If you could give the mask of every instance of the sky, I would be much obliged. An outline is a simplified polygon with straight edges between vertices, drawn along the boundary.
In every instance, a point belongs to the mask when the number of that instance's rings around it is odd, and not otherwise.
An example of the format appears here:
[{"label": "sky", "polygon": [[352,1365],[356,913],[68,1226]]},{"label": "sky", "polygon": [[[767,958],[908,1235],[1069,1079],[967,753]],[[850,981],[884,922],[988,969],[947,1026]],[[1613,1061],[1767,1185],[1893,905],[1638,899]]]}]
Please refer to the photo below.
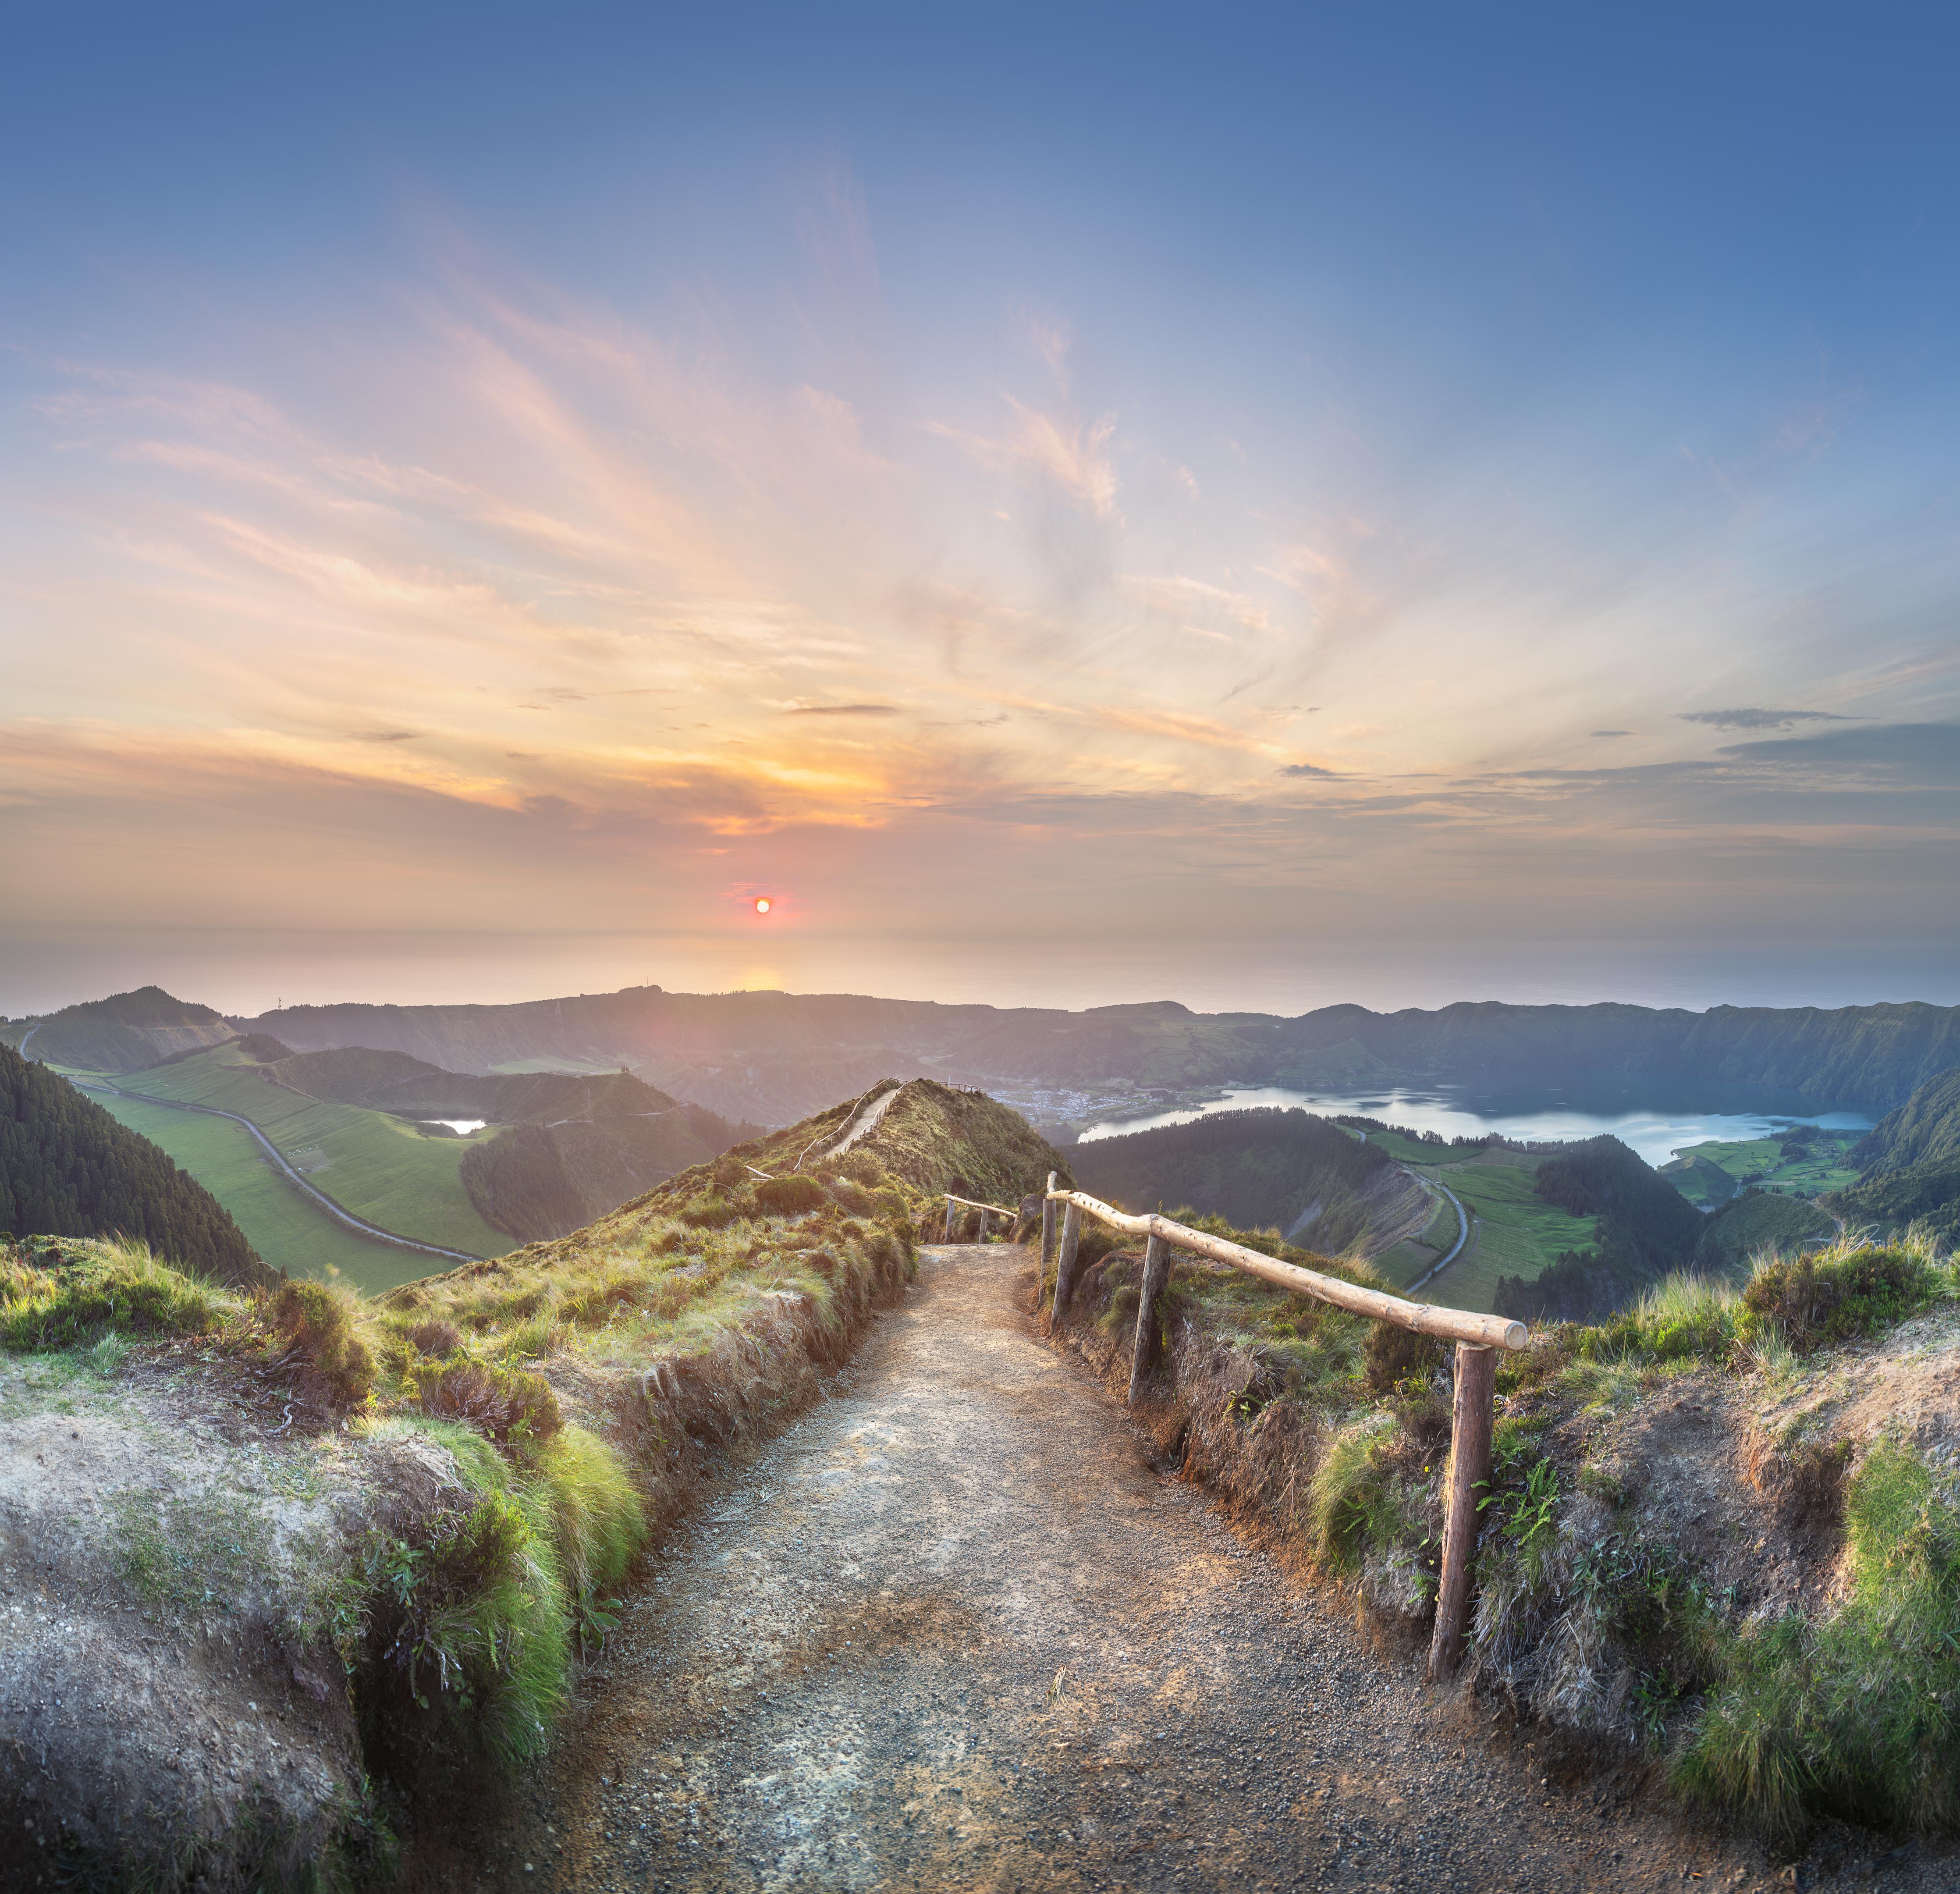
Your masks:
[{"label": "sky", "polygon": [[16,11],[0,98],[0,1011],[14,1016],[150,981],[237,1012],[293,1000],[501,1001],[650,982],[1078,1006],[1168,997],[1205,1009],[1613,998],[1669,1004],[1960,1001],[1960,121],[1949,108],[1960,16],[1929,7],[1099,8],[94,7]]}]

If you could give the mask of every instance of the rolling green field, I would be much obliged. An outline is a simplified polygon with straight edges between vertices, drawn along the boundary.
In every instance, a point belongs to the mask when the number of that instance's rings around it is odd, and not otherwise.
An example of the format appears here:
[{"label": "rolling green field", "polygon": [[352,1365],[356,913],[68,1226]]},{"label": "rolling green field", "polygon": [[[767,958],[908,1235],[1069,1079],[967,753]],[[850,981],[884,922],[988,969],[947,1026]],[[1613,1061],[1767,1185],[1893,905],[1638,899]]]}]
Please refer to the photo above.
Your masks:
[{"label": "rolling green field", "polygon": [[1677,1151],[1674,1163],[1662,1167],[1662,1173],[1693,1202],[1707,1202],[1713,1194],[1701,1189],[1691,1173],[1696,1163],[1713,1165],[1728,1176],[1738,1192],[1748,1183],[1758,1183],[1765,1189],[1809,1197],[1855,1184],[1860,1173],[1847,1162],[1847,1151],[1865,1135],[1861,1132],[1819,1133],[1806,1152],[1793,1152],[1787,1162],[1783,1149],[1775,1140],[1768,1138],[1742,1141],[1706,1141]]},{"label": "rolling green field", "polygon": [[[1534,1278],[1556,1260],[1560,1251],[1586,1248],[1593,1240],[1593,1219],[1573,1215],[1538,1198],[1533,1189],[1537,1160],[1521,1154],[1503,1153],[1493,1162],[1481,1149],[1459,1150],[1377,1132],[1369,1139],[1424,1176],[1445,1185],[1460,1198],[1472,1221],[1470,1237],[1460,1256],[1423,1291],[1426,1297],[1478,1313],[1491,1310],[1499,1275]],[[1456,1240],[1456,1213],[1445,1203],[1418,1243],[1405,1242],[1376,1259],[1376,1266],[1393,1287],[1402,1288],[1415,1281]]]},{"label": "rolling green field", "polygon": [[[493,1228],[477,1214],[460,1178],[460,1160],[473,1141],[495,1135],[488,1128],[471,1138],[431,1137],[383,1113],[309,1099],[273,1084],[232,1046],[226,1045],[189,1060],[124,1076],[115,1081],[127,1090],[216,1107],[250,1119],[316,1188],[352,1213],[402,1236],[479,1256],[502,1255],[517,1246],[514,1239]],[[408,1273],[418,1275],[445,1265],[429,1257]],[[193,1172],[228,1205],[231,1202],[220,1185]]]},{"label": "rolling green field", "polygon": [[1428,1271],[1456,1243],[1459,1227],[1456,1210],[1446,1197],[1437,1195],[1431,1220],[1420,1237],[1405,1240],[1373,1259],[1375,1268],[1392,1286],[1405,1289]]},{"label": "rolling green field", "polygon": [[126,1126],[151,1140],[223,1202],[253,1248],[266,1262],[292,1275],[341,1280],[368,1294],[448,1267],[442,1259],[360,1237],[305,1198],[278,1173],[244,1128],[224,1120],[91,1090],[87,1094]]}]

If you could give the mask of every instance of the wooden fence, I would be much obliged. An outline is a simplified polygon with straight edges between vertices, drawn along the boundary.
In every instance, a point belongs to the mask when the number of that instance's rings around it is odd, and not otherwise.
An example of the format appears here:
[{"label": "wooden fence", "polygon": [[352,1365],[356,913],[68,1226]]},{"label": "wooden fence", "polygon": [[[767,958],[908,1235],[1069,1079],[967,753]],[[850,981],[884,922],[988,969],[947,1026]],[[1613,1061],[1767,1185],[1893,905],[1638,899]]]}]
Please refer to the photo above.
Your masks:
[{"label": "wooden fence", "polygon": [[944,1193],[946,1208],[944,1241],[952,1242],[954,1222],[954,1205],[958,1205],[981,1211],[979,1233],[980,1240],[985,1241],[988,1218],[990,1215],[1006,1218],[1011,1226],[1018,1218],[1020,1212],[958,1196],[949,1192]]},{"label": "wooden fence", "polygon": [[[1036,1310],[1048,1299],[1050,1332],[1067,1312],[1074,1293],[1082,1219],[1085,1214],[1123,1233],[1147,1238],[1128,1396],[1134,1401],[1160,1348],[1156,1306],[1168,1283],[1171,1251],[1180,1249],[1231,1266],[1279,1287],[1312,1296],[1351,1312],[1456,1343],[1452,1447],[1446,1479],[1443,1569],[1428,1666],[1433,1682],[1453,1676],[1462,1658],[1481,1497],[1488,1492],[1491,1474],[1497,1352],[1523,1349],[1530,1340],[1524,1323],[1407,1300],[1283,1262],[1160,1215],[1130,1216],[1082,1192],[1058,1189],[1052,1172],[1044,1196]],[[1055,1206],[1064,1206],[1058,1246]],[[1055,1264],[1052,1298],[1046,1294],[1051,1259]],[[948,1237],[954,1201],[948,1197]]]}]

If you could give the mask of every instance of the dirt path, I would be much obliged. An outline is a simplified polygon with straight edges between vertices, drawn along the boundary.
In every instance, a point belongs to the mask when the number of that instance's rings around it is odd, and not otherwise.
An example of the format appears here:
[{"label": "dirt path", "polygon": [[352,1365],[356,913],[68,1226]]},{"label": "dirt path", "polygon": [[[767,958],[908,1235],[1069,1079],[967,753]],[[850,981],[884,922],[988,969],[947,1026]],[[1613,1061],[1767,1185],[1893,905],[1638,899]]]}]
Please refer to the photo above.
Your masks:
[{"label": "dirt path", "polygon": [[[1154,1472],[1118,1410],[1030,1333],[1018,1284],[1031,1275],[1028,1253],[1001,1246],[925,1250],[917,1286],[823,1401],[692,1520],[626,1615],[565,1742],[492,1825],[415,1877],[431,1887],[503,1889],[1582,1889],[1764,1887],[1775,1870],[1761,1851],[1690,1832],[1583,1781],[1570,1794],[1430,1706],[1412,1666],[1367,1654],[1333,1593],[1300,1588],[1220,1520],[1200,1491]],[[1940,1868],[1914,1854],[1841,1886],[1932,1888]]]}]

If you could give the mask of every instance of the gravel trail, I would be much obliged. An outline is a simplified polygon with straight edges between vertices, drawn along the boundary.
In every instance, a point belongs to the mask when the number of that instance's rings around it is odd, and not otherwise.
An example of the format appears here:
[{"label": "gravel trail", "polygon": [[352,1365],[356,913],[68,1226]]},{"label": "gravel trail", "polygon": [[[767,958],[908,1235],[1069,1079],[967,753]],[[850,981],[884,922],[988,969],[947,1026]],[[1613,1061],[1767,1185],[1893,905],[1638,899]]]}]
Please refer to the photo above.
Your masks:
[{"label": "gravel trail", "polygon": [[[1545,1783],[1522,1744],[1500,1747],[1426,1698],[1416,1664],[1370,1654],[1334,1592],[1301,1587],[1219,1517],[1201,1491],[1154,1471],[1118,1409],[1033,1335],[1026,1310],[1029,1253],[1003,1245],[924,1249],[918,1282],[821,1402],[693,1516],[626,1612],[563,1743],[490,1822],[412,1877],[428,1886],[577,1890],[1196,1889],[1573,1889],[1770,1886],[1782,1876],[1761,1849],[1688,1829],[1592,1780]],[[1950,1883],[1917,1850],[1903,1860],[1802,1870],[1800,1884],[1929,1888]]]}]

